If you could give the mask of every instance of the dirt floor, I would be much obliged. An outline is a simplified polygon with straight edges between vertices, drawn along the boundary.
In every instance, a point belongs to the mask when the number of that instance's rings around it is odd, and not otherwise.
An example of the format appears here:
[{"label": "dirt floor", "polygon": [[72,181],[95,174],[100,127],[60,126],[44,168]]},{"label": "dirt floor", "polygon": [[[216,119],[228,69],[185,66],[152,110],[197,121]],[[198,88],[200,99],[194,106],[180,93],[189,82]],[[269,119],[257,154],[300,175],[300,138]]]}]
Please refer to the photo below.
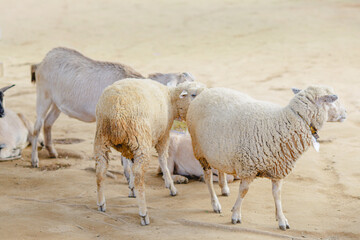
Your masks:
[{"label": "dirt floor", "polygon": [[0,239],[244,239],[276,239],[280,238],[319,239],[360,239],[360,13],[359,1],[283,0],[254,1],[217,0],[174,0],[170,1],[158,0],[147,1],[89,0],[66,1],[60,0],[36,0],[14,1],[0,0],[0,60],[4,65],[4,76],[0,78],[1,87],[13,83],[17,86],[7,92],[5,98],[6,107],[25,114],[34,122],[35,118],[36,87],[30,83],[30,64],[40,62],[48,51],[57,46],[73,48],[94,59],[125,63],[144,73],[189,71],[200,81],[212,86],[228,87],[246,92],[256,98],[275,102],[285,106],[292,96],[291,87],[304,88],[311,84],[324,84],[332,86],[347,109],[348,119],[343,123],[327,123],[320,132],[321,148],[319,154],[312,148],[302,156],[293,172],[285,181],[282,194],[284,212],[292,228],[286,232],[279,230],[274,215],[274,208],[270,180],[258,179],[252,184],[243,205],[243,224],[231,225],[231,209],[237,196],[239,182],[230,183],[230,197],[219,197],[223,211],[222,215],[213,213],[207,188],[204,183],[193,180],[187,184],[177,186],[180,195],[171,197],[157,171],[157,161],[155,155],[146,174],[146,196],[152,225],[141,227],[136,200],[127,197],[128,191],[118,154],[113,153],[110,168],[119,178],[106,180],[107,213],[98,213],[96,203],[96,187],[92,151],[95,123],[84,123],[61,114],[53,128],[53,137],[57,139],[56,147],[61,156],[57,159],[49,159],[45,149],[40,152],[40,169],[30,168],[31,148],[25,149],[21,160],[0,163]]}]

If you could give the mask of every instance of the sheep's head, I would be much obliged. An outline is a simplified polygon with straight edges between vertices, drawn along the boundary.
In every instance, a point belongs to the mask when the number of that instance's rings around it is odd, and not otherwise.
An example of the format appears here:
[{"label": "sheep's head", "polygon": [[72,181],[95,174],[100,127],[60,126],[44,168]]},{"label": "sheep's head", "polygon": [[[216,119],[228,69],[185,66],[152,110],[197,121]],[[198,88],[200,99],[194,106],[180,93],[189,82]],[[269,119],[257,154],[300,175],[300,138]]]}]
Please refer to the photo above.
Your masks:
[{"label": "sheep's head", "polygon": [[157,73],[149,74],[148,78],[156,81],[162,84],[172,87],[174,87],[184,82],[193,82],[195,79],[190,73],[186,72],[182,73],[166,73],[168,74]]},{"label": "sheep's head", "polygon": [[324,118],[325,121],[332,122],[343,122],[346,118],[347,114],[345,108],[343,107],[338,99],[338,97],[331,88],[323,86],[311,86],[306,89],[302,91],[303,90],[292,88],[293,92],[296,94],[302,95],[310,101],[313,102],[319,111],[318,117]]},{"label": "sheep's head", "polygon": [[178,112],[178,118],[179,116],[182,120],[186,120],[186,115],[190,104],[192,100],[196,98],[206,87],[204,84],[197,82],[185,82],[180,84],[176,87],[170,90],[174,92],[174,96],[173,97],[175,101]]},{"label": "sheep's head", "polygon": [[3,102],[4,92],[15,85],[11,85],[0,89],[0,118],[1,118],[5,116],[5,110],[4,112]]}]

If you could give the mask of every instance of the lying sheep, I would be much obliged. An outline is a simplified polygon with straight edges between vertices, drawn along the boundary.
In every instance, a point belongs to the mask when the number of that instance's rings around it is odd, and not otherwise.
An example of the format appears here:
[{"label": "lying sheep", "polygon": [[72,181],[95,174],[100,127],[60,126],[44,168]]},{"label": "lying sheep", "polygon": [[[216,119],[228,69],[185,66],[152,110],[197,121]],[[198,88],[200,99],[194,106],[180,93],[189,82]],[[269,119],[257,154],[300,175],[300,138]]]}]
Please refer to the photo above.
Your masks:
[{"label": "lying sheep", "polygon": [[195,98],[204,88],[204,85],[194,82],[187,82],[180,84],[176,87],[167,87],[157,82],[146,79],[125,79],[115,83],[105,89],[98,102],[96,109],[96,120],[97,124],[94,145],[94,155],[96,162],[97,190],[98,195],[97,202],[100,211],[105,211],[106,207],[105,199],[103,191],[103,177],[107,171],[109,158],[110,147],[120,151],[124,157],[133,161],[132,170],[134,177],[131,186],[135,186],[135,193],[137,198],[142,225],[146,225],[150,223],[145,200],[145,195],[144,174],[151,157],[150,153],[153,146],[157,150],[159,157],[159,161],[161,168],[164,173],[165,184],[167,188],[170,188],[170,194],[174,196],[177,192],[170,175],[167,165],[167,157],[169,142],[169,133],[174,120],[179,117],[185,119],[186,113],[191,100]]},{"label": "lying sheep", "polygon": [[[4,118],[0,118],[0,161],[8,160],[12,160],[20,158],[22,150],[28,146],[31,142],[33,137],[33,128],[32,124],[23,114],[14,112],[9,109],[6,109]],[[40,135],[38,139],[41,146],[43,146],[42,136]]]},{"label": "lying sheep", "polygon": [[[193,152],[190,134],[189,133],[183,134],[174,132],[170,132],[170,136],[169,149],[168,153],[169,155],[167,163],[169,170],[172,175],[172,178],[175,183],[187,183],[189,179],[184,176],[203,178],[203,170],[200,164],[195,157]],[[222,179],[222,173],[217,171],[216,169],[212,169],[213,175],[213,181],[218,182],[218,180],[221,186],[222,182],[218,178]],[[228,183],[234,181],[234,175],[227,175],[226,179]],[[228,189],[222,194],[227,196],[229,192]],[[159,170],[161,171],[161,167]]]},{"label": "lying sheep", "polygon": [[[179,184],[188,183],[189,181],[188,177],[193,178],[197,178],[203,181],[203,170],[197,159],[194,157],[191,140],[189,133],[184,134],[178,133],[171,131],[169,139],[169,145],[167,165],[171,175],[173,182]],[[216,169],[212,169],[213,175],[213,181],[217,183],[218,181],[224,192],[223,191],[222,195],[227,196],[229,195],[229,189],[223,188],[223,179],[225,180],[223,173],[219,173]],[[124,174],[130,185],[132,175],[131,172],[131,162],[126,159],[127,158],[122,157],[122,161],[124,169]],[[226,175],[226,179],[228,183],[233,182],[235,177],[232,175]],[[129,186],[130,190],[129,197],[136,197],[131,186]],[[160,174],[162,174],[161,168],[159,165],[158,172]]]},{"label": "lying sheep", "polygon": [[[36,146],[37,139],[42,125],[44,123],[45,146],[49,153],[50,157],[56,158],[58,155],[52,143],[51,134],[51,127],[62,112],[71,117],[86,122],[95,122],[95,110],[96,104],[103,90],[116,81],[126,78],[144,78],[142,75],[130,67],[122,64],[96,61],[86,57],[74,50],[65,48],[53,48],[46,56],[41,63],[31,66],[32,79],[31,81],[37,85],[37,119],[34,128],[34,134],[32,152],[32,166],[37,167],[39,166],[38,152]],[[176,85],[176,78],[179,82],[186,81],[192,81],[191,75],[186,73],[178,74],[170,74],[161,77],[161,82],[165,84]]]},{"label": "lying sheep", "polygon": [[338,98],[330,88],[316,86],[312,86],[302,91],[294,89],[295,96],[285,108],[268,102],[258,101],[237,91],[223,88],[215,88],[206,90],[193,101],[188,109],[187,120],[188,128],[192,138],[194,153],[204,169],[205,179],[210,191],[212,205],[215,212],[221,212],[221,207],[213,188],[212,177],[210,166],[224,172],[237,175],[241,180],[238,198],[232,210],[232,224],[241,223],[241,205],[251,182],[257,177],[264,177],[272,180],[272,191],[276,208],[276,218],[279,222],[280,229],[284,230],[289,227],[288,221],[283,214],[280,193],[283,180],[291,171],[294,167],[297,159],[307,150],[313,141],[316,148],[318,132],[326,121],[343,121],[346,117],[345,109],[341,107]]}]

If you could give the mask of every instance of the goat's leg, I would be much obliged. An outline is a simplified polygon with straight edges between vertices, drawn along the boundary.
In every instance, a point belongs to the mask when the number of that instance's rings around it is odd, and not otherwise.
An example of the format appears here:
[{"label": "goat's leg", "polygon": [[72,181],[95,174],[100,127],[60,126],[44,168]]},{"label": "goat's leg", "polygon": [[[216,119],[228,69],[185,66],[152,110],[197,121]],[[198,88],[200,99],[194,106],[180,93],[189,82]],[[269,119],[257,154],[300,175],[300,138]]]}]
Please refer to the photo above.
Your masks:
[{"label": "goat's leg", "polygon": [[132,171],[134,175],[134,179],[135,193],[137,200],[139,208],[139,213],[141,220],[141,225],[148,225],[150,222],[146,204],[145,193],[145,176],[145,172],[150,160],[150,157],[149,150],[145,150],[138,149],[134,155],[134,162],[132,166]]},{"label": "goat's leg", "polygon": [[219,181],[219,185],[221,189],[222,195],[224,196],[228,196],[230,195],[230,191],[228,186],[227,181],[226,173],[219,171],[218,170]]},{"label": "goat's leg", "polygon": [[98,210],[104,212],[106,211],[106,205],[105,196],[103,190],[103,183],[108,167],[109,161],[109,157],[108,155],[110,150],[109,149],[106,145],[103,136],[98,136],[101,134],[96,134],[95,138],[94,147],[94,156],[96,163],[95,162],[95,167],[97,186],[97,200]]},{"label": "goat's leg", "polygon": [[39,162],[37,148],[37,143],[41,128],[45,117],[52,103],[51,99],[49,97],[45,97],[45,93],[40,89],[38,87],[37,92],[37,102],[36,106],[37,114],[37,118],[34,126],[33,137],[31,144],[32,144],[32,155],[31,159],[33,168],[34,167],[39,167]]},{"label": "goat's leg", "polygon": [[288,221],[285,217],[284,213],[283,215],[281,200],[281,189],[283,181],[282,179],[278,180],[273,179],[272,182],[272,191],[275,203],[275,210],[276,220],[277,220],[279,224],[279,228],[282,230],[285,230],[290,228]]},{"label": "goat's leg", "polygon": [[44,136],[45,146],[49,153],[49,156],[52,158],[57,158],[58,155],[52,143],[51,132],[52,126],[56,120],[59,116],[61,112],[55,104],[52,104],[52,107],[50,111],[47,115],[44,122]]},{"label": "goat's leg", "polygon": [[239,188],[239,194],[237,199],[232,209],[233,214],[232,215],[232,224],[241,223],[241,208],[242,202],[244,198],[248,191],[250,183],[252,182],[252,179],[241,179],[240,185]]},{"label": "goat's leg", "polygon": [[156,150],[157,150],[159,156],[158,158],[161,169],[163,173],[163,177],[165,181],[165,186],[170,189],[170,195],[172,196],[176,196],[177,192],[177,190],[174,185],[174,183],[169,170],[167,161],[168,157],[168,153],[169,143],[168,138],[169,140],[169,136],[165,136],[164,138],[160,140],[156,146]]}]

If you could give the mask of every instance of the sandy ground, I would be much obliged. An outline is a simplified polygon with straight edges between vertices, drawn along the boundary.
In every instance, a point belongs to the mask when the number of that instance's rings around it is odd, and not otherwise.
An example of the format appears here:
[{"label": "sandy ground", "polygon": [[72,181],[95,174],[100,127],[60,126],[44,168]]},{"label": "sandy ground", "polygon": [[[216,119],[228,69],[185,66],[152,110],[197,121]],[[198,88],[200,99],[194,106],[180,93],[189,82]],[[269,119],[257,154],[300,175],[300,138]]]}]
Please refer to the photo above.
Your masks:
[{"label": "sandy ground", "polygon": [[179,195],[171,198],[160,176],[156,174],[157,162],[155,156],[146,175],[146,189],[151,225],[140,227],[136,200],[127,197],[128,190],[118,155],[114,154],[110,169],[118,172],[118,179],[106,179],[107,214],[97,212],[94,166],[91,156],[95,125],[81,122],[63,115],[58,119],[53,128],[54,139],[74,138],[85,140],[75,144],[55,144],[62,157],[50,160],[45,149],[40,152],[40,169],[30,168],[30,148],[25,149],[22,160],[0,163],[0,239],[253,239],[275,239],[283,237],[326,239],[360,239],[360,98],[360,5],[358,1],[322,1],[318,0],[298,1],[271,0],[267,1],[203,0],[196,1],[180,0],[125,1],[107,0],[48,1],[44,0],[7,1],[0,0],[0,26],[3,35],[0,41],[0,62],[4,63],[4,77],[0,78],[2,86],[13,83],[18,85],[6,93],[6,107],[25,114],[34,121],[36,116],[35,110],[36,90],[30,81],[29,64],[40,62],[52,47],[63,46],[74,48],[94,59],[122,62],[131,66],[142,73],[188,71],[210,86],[222,86],[244,91],[257,98],[285,105],[292,96],[291,87],[304,88],[311,84],[326,84],[334,87],[348,111],[348,120],[343,123],[328,123],[319,134],[323,142],[319,153],[311,149],[299,160],[296,167],[283,186],[283,207],[292,229],[285,232],[278,229],[274,216],[274,206],[269,179],[258,179],[252,184],[243,206],[243,224],[234,226],[230,223],[232,206],[236,199],[239,182],[230,183],[231,196],[220,198],[223,214],[212,213],[209,194],[205,184],[194,180],[186,185],[178,185]]}]

